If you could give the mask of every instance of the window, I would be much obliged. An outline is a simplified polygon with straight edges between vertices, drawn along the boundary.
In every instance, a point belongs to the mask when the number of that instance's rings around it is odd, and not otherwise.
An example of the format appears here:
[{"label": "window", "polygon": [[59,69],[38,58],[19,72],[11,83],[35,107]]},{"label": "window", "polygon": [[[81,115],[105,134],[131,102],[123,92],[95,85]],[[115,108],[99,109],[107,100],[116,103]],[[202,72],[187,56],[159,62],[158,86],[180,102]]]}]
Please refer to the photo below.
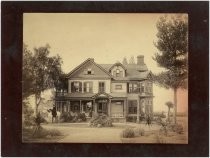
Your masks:
[{"label": "window", "polygon": [[115,89],[118,90],[122,90],[122,85],[115,85]]},{"label": "window", "polygon": [[87,70],[87,74],[91,74],[91,69],[90,68]]},{"label": "window", "polygon": [[123,77],[123,72],[118,69],[115,71],[114,72],[114,76],[119,77]]},{"label": "window", "polygon": [[83,72],[87,75],[93,75],[94,73],[94,71],[90,68],[89,68]]},{"label": "window", "polygon": [[140,92],[143,93],[144,91],[144,83],[140,83]]},{"label": "window", "polygon": [[105,92],[105,83],[103,82],[99,82],[99,93],[101,93]]},{"label": "window", "polygon": [[77,82],[72,82],[71,85],[71,91],[72,93],[77,92],[82,92],[82,82],[75,81]]},{"label": "window", "polygon": [[87,93],[92,93],[93,89],[93,85],[92,82],[84,82],[84,92]]},{"label": "window", "polygon": [[129,86],[128,91],[130,93],[138,93],[139,91],[138,83],[128,83],[128,88]]},{"label": "window", "polygon": [[137,100],[129,100],[128,103],[128,110],[129,114],[136,114],[137,112]]}]

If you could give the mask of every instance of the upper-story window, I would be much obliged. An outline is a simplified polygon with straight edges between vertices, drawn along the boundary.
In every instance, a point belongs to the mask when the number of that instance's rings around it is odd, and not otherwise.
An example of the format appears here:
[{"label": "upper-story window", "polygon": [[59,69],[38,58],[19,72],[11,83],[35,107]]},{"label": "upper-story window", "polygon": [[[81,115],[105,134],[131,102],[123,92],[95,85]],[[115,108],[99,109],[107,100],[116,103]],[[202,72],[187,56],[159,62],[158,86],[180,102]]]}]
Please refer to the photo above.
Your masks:
[{"label": "upper-story window", "polygon": [[145,84],[144,83],[140,83],[140,92],[143,93],[144,93],[145,89],[144,91],[145,87]]},{"label": "upper-story window", "polygon": [[128,83],[128,92],[131,93],[138,93],[139,91],[138,83]]},{"label": "upper-story window", "polygon": [[77,92],[82,92],[82,82],[76,81],[72,82],[71,83],[71,91],[72,93]]},{"label": "upper-story window", "polygon": [[93,83],[91,82],[84,82],[84,92],[87,93],[92,93],[93,91]]},{"label": "upper-story window", "polygon": [[99,82],[99,93],[101,93],[105,92],[105,82]]}]

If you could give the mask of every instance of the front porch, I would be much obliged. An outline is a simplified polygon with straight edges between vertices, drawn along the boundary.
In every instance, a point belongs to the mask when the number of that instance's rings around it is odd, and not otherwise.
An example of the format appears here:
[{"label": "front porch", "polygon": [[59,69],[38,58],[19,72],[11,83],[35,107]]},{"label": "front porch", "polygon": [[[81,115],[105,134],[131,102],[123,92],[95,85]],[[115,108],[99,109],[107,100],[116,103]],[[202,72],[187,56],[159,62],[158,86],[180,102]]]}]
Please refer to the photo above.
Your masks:
[{"label": "front porch", "polygon": [[56,109],[61,113],[67,112],[74,113],[85,113],[86,117],[89,118],[93,116],[91,115],[97,114],[102,115],[100,114],[105,114],[110,117],[114,120],[116,119],[125,121],[126,116],[127,112],[126,105],[126,98],[113,98],[109,95],[104,93],[102,94],[94,94],[90,97],[78,97],[79,95],[76,97],[66,98],[68,97],[58,99],[55,101]]}]

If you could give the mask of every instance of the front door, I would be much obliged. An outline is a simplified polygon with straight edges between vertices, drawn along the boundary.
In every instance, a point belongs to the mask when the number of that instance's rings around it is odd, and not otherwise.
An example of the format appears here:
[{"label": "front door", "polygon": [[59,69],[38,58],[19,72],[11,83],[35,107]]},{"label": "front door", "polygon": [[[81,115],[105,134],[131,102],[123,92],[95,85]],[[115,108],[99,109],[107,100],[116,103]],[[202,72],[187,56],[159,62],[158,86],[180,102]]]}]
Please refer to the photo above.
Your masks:
[{"label": "front door", "polygon": [[100,103],[99,101],[98,106],[97,110],[98,108],[98,113],[100,114],[104,113],[102,114],[107,114],[108,109],[107,108],[107,103]]}]

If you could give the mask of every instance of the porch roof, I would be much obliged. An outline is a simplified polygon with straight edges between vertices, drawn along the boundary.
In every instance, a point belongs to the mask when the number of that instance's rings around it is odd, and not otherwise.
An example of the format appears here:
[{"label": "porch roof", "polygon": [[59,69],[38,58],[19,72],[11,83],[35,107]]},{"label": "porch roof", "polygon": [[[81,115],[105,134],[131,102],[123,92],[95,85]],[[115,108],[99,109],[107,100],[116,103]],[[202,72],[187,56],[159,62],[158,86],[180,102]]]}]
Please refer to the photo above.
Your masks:
[{"label": "porch roof", "polygon": [[90,98],[96,94],[93,93],[68,93],[66,96],[66,97],[71,98]]}]

